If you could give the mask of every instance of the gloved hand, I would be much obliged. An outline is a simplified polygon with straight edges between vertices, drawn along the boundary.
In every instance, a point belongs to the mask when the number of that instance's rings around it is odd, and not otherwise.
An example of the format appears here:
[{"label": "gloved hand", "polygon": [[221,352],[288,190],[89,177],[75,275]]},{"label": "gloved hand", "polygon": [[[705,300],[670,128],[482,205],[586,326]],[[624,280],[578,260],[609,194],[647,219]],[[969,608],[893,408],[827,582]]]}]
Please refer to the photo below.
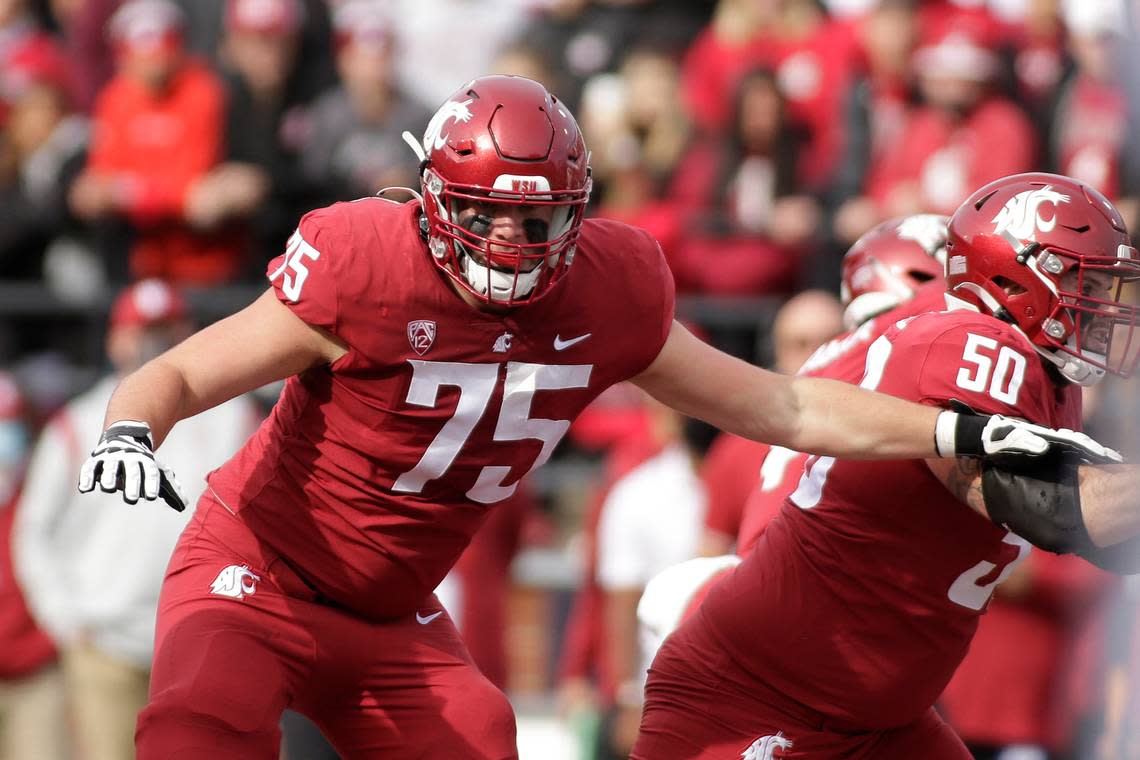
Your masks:
[{"label": "gloved hand", "polygon": [[155,458],[150,430],[146,422],[118,421],[109,426],[103,433],[99,442],[81,468],[77,489],[82,493],[92,492],[97,484],[101,490],[108,493],[121,492],[126,503],[135,504],[140,498],[150,501],[161,498],[172,508],[179,512],[186,510],[186,498],[172,470],[164,466]]},{"label": "gloved hand", "polygon": [[951,404],[953,411],[943,412],[938,419],[936,431],[937,446],[941,456],[964,456],[983,457],[1000,466],[1015,470],[1027,464],[1037,466],[1046,461],[1054,461],[1058,464],[1120,464],[1124,458],[1115,450],[1105,446],[1085,434],[1067,429],[1054,429],[1003,415],[980,415],[964,403],[952,399]]}]

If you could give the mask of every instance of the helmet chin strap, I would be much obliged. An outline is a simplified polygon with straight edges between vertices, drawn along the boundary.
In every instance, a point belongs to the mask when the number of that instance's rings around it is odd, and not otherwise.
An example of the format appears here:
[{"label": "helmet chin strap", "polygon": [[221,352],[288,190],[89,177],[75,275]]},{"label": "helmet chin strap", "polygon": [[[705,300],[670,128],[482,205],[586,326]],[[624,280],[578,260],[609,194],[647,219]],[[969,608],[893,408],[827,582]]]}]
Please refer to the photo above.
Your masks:
[{"label": "helmet chin strap", "polygon": [[487,297],[494,302],[504,302],[525,297],[534,289],[542,270],[541,265],[528,272],[518,272],[517,279],[514,272],[504,272],[478,263],[461,244],[455,243],[458,249],[457,256],[460,273],[468,284],[478,293]]}]

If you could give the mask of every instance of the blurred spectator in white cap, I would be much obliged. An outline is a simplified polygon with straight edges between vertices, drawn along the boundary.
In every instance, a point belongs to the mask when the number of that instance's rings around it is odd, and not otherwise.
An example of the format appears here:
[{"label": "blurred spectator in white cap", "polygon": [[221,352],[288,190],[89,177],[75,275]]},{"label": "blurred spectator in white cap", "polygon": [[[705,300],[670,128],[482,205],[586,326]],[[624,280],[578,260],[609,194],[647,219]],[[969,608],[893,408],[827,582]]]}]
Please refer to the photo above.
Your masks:
[{"label": "blurred spectator in white cap", "polygon": [[[170,553],[193,509],[178,514],[155,502],[124,510],[120,501],[107,494],[103,500],[77,494],[74,483],[89,441],[102,428],[104,408],[119,379],[193,331],[184,299],[176,290],[159,280],[146,280],[126,288],[113,302],[105,347],[115,372],[73,400],[48,422],[35,446],[22,495],[18,503],[13,549],[16,572],[36,621],[49,633],[62,654],[63,670],[72,709],[77,742],[86,760],[120,760],[134,756],[135,717],[146,702],[159,588]],[[253,431],[260,414],[249,398],[241,397],[179,424],[164,444],[164,451],[184,469],[183,484],[192,506],[205,486],[204,475],[231,455]]]},{"label": "blurred spectator in white cap", "polygon": [[104,233],[101,249],[114,280],[127,281],[128,272],[122,261],[129,250],[129,278],[160,276],[182,284],[214,284],[230,280],[241,267],[242,245],[229,229],[196,224],[188,204],[194,184],[222,157],[224,92],[218,77],[201,62],[185,54],[182,12],[171,0],[129,0],[112,15],[108,31],[116,55],[117,73],[98,96],[93,119],[93,140],[86,167],[68,192],[72,212]]},{"label": "blurred spectator in white cap", "polygon": [[323,94],[312,107],[311,137],[303,152],[305,172],[310,179],[324,188],[329,200],[345,200],[372,195],[385,186],[409,186],[415,183],[416,160],[400,136],[405,129],[419,136],[432,114],[417,100],[407,95],[397,83],[395,68],[397,39],[387,3],[382,0],[351,0],[337,7],[333,17],[335,59],[342,83]]},{"label": "blurred spectator in white cap", "polygon": [[12,375],[0,370],[0,759],[35,758],[39,760],[65,760],[69,757],[66,698],[55,648],[48,636],[39,629],[29,613],[22,590],[16,582],[12,568],[11,537],[17,499],[28,457],[30,436],[23,396]]},{"label": "blurred spectator in white cap", "polygon": [[38,280],[42,277],[44,256],[54,240],[70,227],[65,198],[66,188],[81,166],[88,131],[86,119],[72,111],[70,70],[62,51],[45,38],[31,38],[9,57],[7,65],[0,74],[0,95],[7,104],[6,140],[0,141],[0,207],[4,208],[4,224],[0,226],[0,278]]}]

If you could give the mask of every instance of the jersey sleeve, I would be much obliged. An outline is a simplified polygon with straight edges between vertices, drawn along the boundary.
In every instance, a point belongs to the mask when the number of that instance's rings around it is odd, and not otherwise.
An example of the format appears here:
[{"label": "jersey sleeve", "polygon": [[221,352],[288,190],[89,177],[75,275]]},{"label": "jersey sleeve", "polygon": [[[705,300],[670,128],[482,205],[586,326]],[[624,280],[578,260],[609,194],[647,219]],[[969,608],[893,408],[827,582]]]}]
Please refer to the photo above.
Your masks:
[{"label": "jersey sleeve", "polygon": [[[1058,403],[1058,388],[1046,372],[1042,362],[1030,345],[1005,325],[994,320],[941,320],[919,317],[893,335],[890,354],[879,390],[928,404],[947,407],[952,399],[965,403],[979,413],[998,414],[1023,418],[1035,423],[1053,425]],[[868,372],[874,355],[873,350],[868,357]]]},{"label": "jersey sleeve", "polygon": [[675,287],[674,280],[659,243],[647,232],[638,229],[638,242],[634,268],[631,274],[631,300],[629,312],[640,324],[637,332],[640,337],[633,346],[637,360],[630,377],[640,373],[654,361],[662,349],[668,336],[673,323],[675,310]]},{"label": "jersey sleeve", "polygon": [[306,323],[326,330],[334,334],[338,333],[340,314],[340,298],[338,279],[344,278],[346,261],[352,253],[346,237],[338,228],[339,217],[334,206],[313,211],[303,217],[297,229],[289,239],[284,252],[268,263],[267,277],[278,299]]}]

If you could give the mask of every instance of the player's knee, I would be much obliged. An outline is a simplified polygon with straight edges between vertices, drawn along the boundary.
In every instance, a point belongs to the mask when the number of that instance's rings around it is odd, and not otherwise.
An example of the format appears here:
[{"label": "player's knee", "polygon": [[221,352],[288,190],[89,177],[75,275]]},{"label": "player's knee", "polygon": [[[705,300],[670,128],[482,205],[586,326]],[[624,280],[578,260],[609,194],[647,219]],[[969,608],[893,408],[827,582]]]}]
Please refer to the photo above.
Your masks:
[{"label": "player's knee", "polygon": [[211,760],[276,760],[279,754],[280,731],[275,723],[256,731],[238,731],[230,724],[214,715],[201,713],[186,705],[176,702],[154,701],[140,713],[135,736],[137,760],[200,760],[207,757]]}]

